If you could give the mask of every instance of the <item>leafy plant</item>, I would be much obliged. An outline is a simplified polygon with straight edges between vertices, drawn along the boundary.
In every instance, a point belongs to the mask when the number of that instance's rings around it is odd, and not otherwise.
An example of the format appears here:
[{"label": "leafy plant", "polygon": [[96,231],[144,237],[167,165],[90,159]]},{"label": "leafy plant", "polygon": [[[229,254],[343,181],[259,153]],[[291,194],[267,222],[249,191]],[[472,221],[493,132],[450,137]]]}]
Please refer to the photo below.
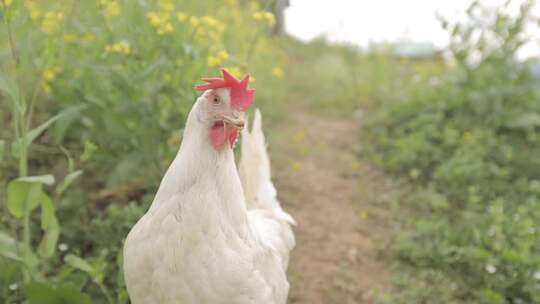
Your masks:
[{"label": "leafy plant", "polygon": [[414,300],[400,295],[408,295],[426,299],[434,299],[429,290],[420,290],[415,286],[425,286],[434,274],[443,275],[444,281],[451,282],[455,288],[438,287],[432,290],[445,289],[445,294],[455,303],[535,303],[540,301],[540,250],[537,231],[540,212],[537,165],[540,148],[537,138],[539,130],[536,118],[540,113],[540,97],[537,90],[537,83],[529,76],[529,64],[516,60],[516,53],[525,41],[524,28],[537,22],[531,14],[532,1],[524,2],[517,16],[509,12],[513,1],[508,1],[505,7],[495,10],[486,8],[475,2],[467,9],[467,21],[453,24],[443,19],[443,25],[452,33],[450,49],[456,64],[436,86],[425,85],[425,89],[415,92],[403,102],[385,103],[371,124],[381,164],[390,170],[403,174],[422,186],[405,200],[417,211],[417,216],[409,224],[410,230],[402,234],[395,246],[397,256],[411,277],[408,283],[399,285],[399,292],[393,297],[394,303],[407,303]]},{"label": "leafy plant", "polygon": [[[271,2],[170,0],[142,1],[103,0],[97,1],[71,1],[0,0],[1,33],[6,39],[1,44],[0,101],[10,113],[0,112],[0,195],[6,199],[3,205],[6,211],[0,218],[0,302],[13,303],[89,303],[127,303],[127,297],[121,271],[122,244],[128,230],[144,212],[151,200],[150,194],[158,184],[163,171],[178,148],[184,121],[196,95],[192,87],[202,77],[216,74],[222,66],[238,76],[249,70],[258,81],[278,87],[281,83],[287,59],[285,53],[269,35],[275,18],[267,9]],[[272,119],[283,94],[283,90],[265,90],[257,95],[259,106],[268,108]]]}]

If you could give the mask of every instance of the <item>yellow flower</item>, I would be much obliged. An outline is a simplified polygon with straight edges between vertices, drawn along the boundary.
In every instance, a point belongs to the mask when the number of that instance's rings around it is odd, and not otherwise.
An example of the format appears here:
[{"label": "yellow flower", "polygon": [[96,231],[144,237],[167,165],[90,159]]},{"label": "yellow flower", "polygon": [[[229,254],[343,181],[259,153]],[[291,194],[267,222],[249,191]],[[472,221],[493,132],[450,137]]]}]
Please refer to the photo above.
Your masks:
[{"label": "yellow flower", "polygon": [[174,11],[175,6],[172,0],[158,0],[158,6],[161,11],[167,12],[171,13],[170,12]]},{"label": "yellow flower", "polygon": [[4,0],[4,4],[7,6],[5,7],[9,7],[11,5],[12,1],[13,0]]},{"label": "yellow flower", "polygon": [[279,67],[274,67],[272,70],[272,75],[277,78],[280,79],[282,79],[284,76],[284,71]]},{"label": "yellow flower", "polygon": [[253,14],[253,18],[258,21],[260,21],[264,19],[264,15],[263,12],[256,12]]},{"label": "yellow flower", "polygon": [[270,27],[275,25],[275,16],[270,12],[265,12],[264,14],[264,18]]},{"label": "yellow flower", "polygon": [[218,52],[217,56],[220,60],[224,61],[228,59],[229,55],[228,54],[225,50],[222,50]]},{"label": "yellow flower", "polygon": [[56,75],[62,70],[58,67],[50,67],[52,68],[48,68],[43,71],[42,76],[43,80],[41,84],[43,89],[46,93],[50,93],[52,89],[51,88],[50,84],[56,77]]},{"label": "yellow flower", "polygon": [[53,81],[56,75],[56,71],[53,69],[46,69],[43,73],[43,79],[48,82],[49,82]]},{"label": "yellow flower", "polygon": [[291,163],[291,168],[292,170],[297,172],[301,170],[303,166],[301,162],[297,161],[295,161]]},{"label": "yellow flower", "polygon": [[150,12],[148,13],[147,14],[147,18],[152,26],[154,27],[158,27],[162,24],[162,20],[159,15],[158,13],[154,12]]},{"label": "yellow flower", "polygon": [[237,78],[240,78],[242,76],[242,72],[240,68],[236,67],[230,67],[232,68],[227,68],[227,69],[229,72],[230,73]]},{"label": "yellow flower", "polygon": [[172,75],[169,73],[165,73],[163,76],[163,80],[166,82],[170,82],[172,79]]},{"label": "yellow flower", "polygon": [[25,2],[24,0],[24,5],[28,10],[30,13],[30,18],[34,21],[41,17],[41,13],[35,1],[33,0],[26,0]]},{"label": "yellow flower", "polygon": [[221,60],[218,57],[214,56],[208,56],[207,59],[207,65],[210,67],[216,67],[220,65],[221,64]]},{"label": "yellow flower", "polygon": [[77,36],[75,34],[69,33],[67,33],[63,35],[63,38],[64,42],[68,43],[72,43],[77,41]]},{"label": "yellow flower", "polygon": [[177,12],[176,14],[176,18],[181,22],[185,22],[188,18],[189,17],[188,14],[181,12]]},{"label": "yellow flower", "polygon": [[31,9],[30,14],[32,20],[36,20],[41,17],[41,12],[38,10],[32,10]]},{"label": "yellow flower", "polygon": [[120,8],[119,3],[115,0],[101,0],[100,3],[102,5],[103,9],[104,15],[109,18],[111,17],[118,16],[120,13]]},{"label": "yellow flower", "polygon": [[194,28],[198,27],[200,23],[200,19],[199,18],[195,16],[191,16],[189,21],[190,21],[191,26]]},{"label": "yellow flower", "polygon": [[158,13],[154,12],[150,12],[147,14],[147,18],[159,35],[163,35],[174,31],[174,28],[172,24],[169,20],[170,18],[168,13],[164,12],[160,12]]},{"label": "yellow flower", "polygon": [[106,53],[114,53],[128,55],[131,53],[130,45],[129,42],[125,41],[121,41],[111,45],[107,45],[105,48]]},{"label": "yellow flower", "polygon": [[207,26],[212,27],[218,24],[218,20],[211,16],[204,16],[200,18],[201,23]]},{"label": "yellow flower", "polygon": [[361,211],[358,215],[360,219],[364,220],[368,219],[369,215],[367,211]]},{"label": "yellow flower", "polygon": [[49,84],[45,83],[44,84],[43,82],[42,87],[44,91],[44,92],[49,93],[52,91],[51,86]]},{"label": "yellow flower", "polygon": [[253,14],[253,19],[257,21],[265,22],[266,23],[270,26],[273,26],[275,23],[275,17],[271,12],[265,11],[258,11]]},{"label": "yellow flower", "polygon": [[24,3],[25,7],[27,8],[30,13],[31,19],[35,21],[39,18],[41,17],[42,13],[40,12],[38,7],[35,1],[33,0],[26,0]]},{"label": "yellow flower", "polygon": [[166,22],[164,25],[157,29],[157,33],[160,35],[163,35],[168,33],[172,33],[174,30],[174,28],[170,22]]},{"label": "yellow flower", "polygon": [[51,11],[52,12],[46,12],[41,23],[40,28],[41,31],[48,34],[51,34],[59,30],[61,26],[61,24],[64,19],[64,13],[60,12],[55,12]]},{"label": "yellow flower", "polygon": [[208,56],[207,59],[207,65],[210,67],[215,67],[221,65],[224,61],[228,59],[229,55],[225,50],[221,50],[214,56]]}]

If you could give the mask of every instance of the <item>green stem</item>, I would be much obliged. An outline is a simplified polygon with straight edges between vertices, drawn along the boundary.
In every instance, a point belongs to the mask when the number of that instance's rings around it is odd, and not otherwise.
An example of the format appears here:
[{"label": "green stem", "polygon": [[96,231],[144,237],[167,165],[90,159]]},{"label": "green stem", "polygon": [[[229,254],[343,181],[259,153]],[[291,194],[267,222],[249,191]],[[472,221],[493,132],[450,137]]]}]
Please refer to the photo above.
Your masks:
[{"label": "green stem", "polygon": [[[28,283],[31,279],[32,271],[30,264],[31,244],[30,212],[29,205],[30,203],[27,199],[24,205],[23,234],[23,259],[26,265],[26,271],[24,271],[24,281]],[[19,176],[23,177],[28,175],[28,161],[27,157],[28,149],[26,141],[27,130],[25,122],[23,118],[19,119],[20,125],[21,137],[23,141],[19,156]]]},{"label": "green stem", "polygon": [[30,255],[31,250],[30,223],[30,214],[28,206],[29,201],[25,202],[24,219],[23,226],[24,224],[23,236],[23,240],[24,260],[27,267],[25,268],[26,270],[24,273],[24,281],[28,283],[31,279]]},{"label": "green stem", "polygon": [[[17,49],[13,35],[13,32],[11,28],[10,16],[8,11],[8,7],[5,0],[1,0],[2,6],[5,13],[4,19],[8,35],[9,47],[14,65],[15,77],[19,100],[14,100],[13,112],[14,126],[16,137],[17,139],[26,138],[27,128],[24,117],[25,113],[22,114],[20,108],[25,112],[26,108],[24,104],[24,99],[22,96],[19,75],[19,59]],[[28,174],[27,163],[27,148],[25,143],[23,143],[19,157],[19,175],[24,177]]]},{"label": "green stem", "polygon": [[[14,37],[11,27],[10,17],[7,4],[5,0],[2,0],[2,6],[5,13],[4,19],[7,31],[10,50],[14,66],[15,76],[18,94],[18,100],[13,100],[14,104],[13,106],[14,110],[13,113],[14,127],[17,140],[22,141],[19,154],[19,176],[23,177],[28,175],[28,155],[27,146],[25,140],[28,130],[24,116],[26,111],[25,102],[21,92],[21,85],[19,75],[19,59]],[[25,283],[31,280],[32,271],[30,266],[31,242],[30,217],[30,211],[28,207],[29,202],[26,200],[24,207],[23,232],[23,260],[26,266],[23,274]]]},{"label": "green stem", "polygon": [[[40,73],[40,75],[33,92],[32,96],[30,100],[28,111],[27,120],[26,124],[28,129],[31,129],[31,125],[34,109],[35,102],[39,94],[44,78],[43,73]],[[67,24],[69,18],[73,17],[76,7],[76,3],[79,2],[75,0],[71,2],[71,6],[67,15],[68,17],[63,21],[60,32],[56,36],[51,38],[49,36],[49,41],[53,41],[54,44],[54,39],[60,40],[65,30],[65,24]],[[60,47],[60,54],[63,50],[65,45],[64,43],[59,43]]]},{"label": "green stem", "polygon": [[104,295],[106,299],[109,304],[114,304],[114,302],[111,296],[104,285],[101,283],[97,283],[99,282],[95,281],[98,286],[100,290]]},{"label": "green stem", "polygon": [[[27,150],[26,143],[23,143],[23,146],[20,152],[19,159],[19,175],[20,177],[24,177],[28,175],[28,169]],[[21,135],[21,138],[25,138],[26,134],[27,133],[24,129]]]}]

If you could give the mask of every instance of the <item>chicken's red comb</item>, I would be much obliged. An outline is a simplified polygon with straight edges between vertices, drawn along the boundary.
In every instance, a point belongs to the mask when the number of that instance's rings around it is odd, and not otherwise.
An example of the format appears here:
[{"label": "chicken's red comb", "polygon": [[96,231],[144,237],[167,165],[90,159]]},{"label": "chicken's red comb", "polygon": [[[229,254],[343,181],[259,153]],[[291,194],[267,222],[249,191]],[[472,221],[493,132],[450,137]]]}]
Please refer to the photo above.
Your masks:
[{"label": "chicken's red comb", "polygon": [[195,89],[199,91],[203,91],[211,89],[224,88],[230,88],[231,105],[237,110],[242,111],[246,111],[250,107],[253,102],[253,100],[255,89],[249,88],[248,87],[250,76],[249,74],[244,76],[242,80],[237,79],[225,69],[222,69],[223,78],[203,78],[203,81],[207,83],[195,86]]}]

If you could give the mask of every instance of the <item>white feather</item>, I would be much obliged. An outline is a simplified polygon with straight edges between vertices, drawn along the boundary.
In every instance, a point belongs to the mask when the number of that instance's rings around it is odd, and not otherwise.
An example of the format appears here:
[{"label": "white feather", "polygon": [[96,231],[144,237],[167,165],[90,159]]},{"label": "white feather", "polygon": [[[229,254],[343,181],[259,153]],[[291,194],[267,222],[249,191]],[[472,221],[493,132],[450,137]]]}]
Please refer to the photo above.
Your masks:
[{"label": "white feather", "polygon": [[[124,250],[124,275],[132,304],[212,303],[237,304],[260,303],[279,304],[286,303],[289,286],[285,273],[289,250],[294,246],[294,237],[288,223],[293,219],[282,211],[277,200],[268,200],[268,206],[264,206],[267,198],[275,197],[275,189],[266,183],[258,188],[261,192],[256,195],[258,200],[250,203],[248,210],[232,149],[216,151],[209,141],[208,131],[201,126],[196,116],[197,102],[189,115],[182,144],[179,151],[164,177],[150,209],[131,230],[126,240]],[[258,174],[269,178],[269,163],[268,172],[264,171]],[[251,208],[259,204],[264,208]],[[258,168],[266,170],[265,165]]]}]

